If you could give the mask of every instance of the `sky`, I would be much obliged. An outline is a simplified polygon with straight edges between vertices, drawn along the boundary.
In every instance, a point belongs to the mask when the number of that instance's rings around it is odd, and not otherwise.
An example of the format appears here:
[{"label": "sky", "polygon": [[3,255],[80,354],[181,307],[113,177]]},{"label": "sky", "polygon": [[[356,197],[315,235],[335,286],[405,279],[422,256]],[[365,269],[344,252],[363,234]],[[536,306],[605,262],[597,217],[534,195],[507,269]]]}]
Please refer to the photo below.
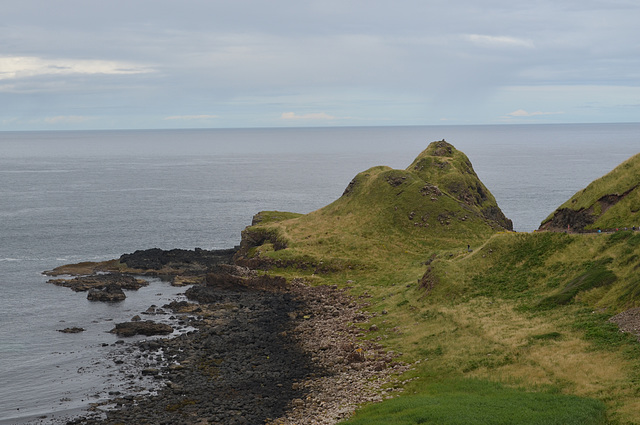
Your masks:
[{"label": "sky", "polygon": [[640,113],[640,3],[636,0],[386,0],[260,0],[3,0],[0,21],[0,131],[91,129],[125,129],[356,126],[639,122]]}]

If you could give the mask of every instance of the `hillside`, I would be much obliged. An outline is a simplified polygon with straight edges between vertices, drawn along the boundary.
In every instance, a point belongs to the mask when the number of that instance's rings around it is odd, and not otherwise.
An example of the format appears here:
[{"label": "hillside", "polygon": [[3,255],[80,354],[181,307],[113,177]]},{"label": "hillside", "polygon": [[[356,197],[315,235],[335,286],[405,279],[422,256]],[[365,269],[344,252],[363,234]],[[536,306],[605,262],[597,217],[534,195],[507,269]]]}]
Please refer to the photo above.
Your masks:
[{"label": "hillside", "polygon": [[300,265],[317,268],[322,259],[324,269],[387,267],[388,262],[405,261],[413,263],[424,261],[425,250],[458,248],[477,245],[496,232],[512,229],[512,223],[503,214],[491,193],[478,178],[468,158],[444,140],[430,144],[406,170],[398,170],[383,166],[373,167],[357,175],[349,184],[340,198],[323,208],[305,215],[294,215],[275,212],[259,213],[252,226],[244,230],[240,256],[245,262],[250,260],[273,261],[285,266]]},{"label": "hillside", "polygon": [[[294,382],[274,380],[283,373],[265,375],[263,393],[297,391],[283,417],[266,423],[282,425],[304,423],[307,419],[329,411],[334,419],[347,417],[359,402],[377,400],[358,409],[344,424],[449,425],[523,424],[592,425],[640,424],[640,277],[640,231],[624,230],[609,233],[549,231],[514,233],[492,195],[475,174],[468,158],[445,141],[433,142],[403,171],[379,165],[356,175],[338,200],[310,214],[262,211],[243,232],[239,250],[211,252],[145,250],[102,263],[81,263],[56,269],[49,274],[170,274],[175,283],[196,285],[187,291],[201,304],[188,306],[205,318],[201,328],[217,336],[237,336],[236,321],[251,326],[271,323],[278,314],[284,321],[267,340],[296,337],[296,346],[272,346],[260,359],[261,363],[300,348],[322,372]],[[564,230],[563,217],[587,217],[580,229],[633,220],[637,211],[638,155],[574,196],[550,217],[550,229]],[[170,411],[208,412],[209,401],[199,404],[203,388],[185,381],[192,398],[187,398],[172,384],[150,409],[153,414]],[[193,375],[211,385],[221,383],[218,368],[228,364],[211,357],[220,347],[194,351],[192,341],[179,351],[198,356],[191,368],[208,372]],[[270,303],[267,316],[238,316],[263,311],[242,296],[260,296],[262,290],[282,298]],[[232,369],[239,358],[254,389],[255,357],[249,363],[233,353]],[[246,337],[234,338],[238,349],[246,353]],[[280,363],[284,372],[294,371],[288,360]],[[295,311],[286,311],[286,300],[295,302]],[[247,406],[261,406],[250,395]],[[196,333],[195,341],[211,341]],[[232,298],[220,301],[226,290]],[[232,331],[219,327],[228,322]],[[142,410],[139,418],[150,417]]]},{"label": "hillside", "polygon": [[[637,273],[640,256],[640,234],[629,231],[612,234],[566,234],[558,232],[516,233],[503,231],[511,227],[486,187],[478,180],[467,157],[446,142],[433,142],[405,171],[376,166],[357,175],[337,201],[306,216],[264,211],[244,233],[239,262],[310,283],[348,287],[352,294],[367,300],[370,322],[361,325],[367,338],[383,344],[388,349],[403,353],[402,360],[413,364],[413,370],[402,376],[404,392],[400,397],[362,408],[348,424],[501,424],[603,424],[640,423],[640,403],[636,396],[640,389],[640,346],[632,333],[621,333],[610,319],[620,313],[628,319],[640,304]],[[607,209],[601,207],[591,226],[603,225],[624,214],[614,211],[635,211],[638,157],[633,158],[584,190],[579,200],[570,200],[562,208],[586,211],[607,195],[617,194],[621,199]]]},{"label": "hillside", "polygon": [[562,231],[569,229],[573,231],[585,231],[601,229],[631,228],[640,224],[640,170],[640,153],[624,162],[609,173],[591,183],[584,189],[578,192],[543,221],[540,227],[541,230]]}]

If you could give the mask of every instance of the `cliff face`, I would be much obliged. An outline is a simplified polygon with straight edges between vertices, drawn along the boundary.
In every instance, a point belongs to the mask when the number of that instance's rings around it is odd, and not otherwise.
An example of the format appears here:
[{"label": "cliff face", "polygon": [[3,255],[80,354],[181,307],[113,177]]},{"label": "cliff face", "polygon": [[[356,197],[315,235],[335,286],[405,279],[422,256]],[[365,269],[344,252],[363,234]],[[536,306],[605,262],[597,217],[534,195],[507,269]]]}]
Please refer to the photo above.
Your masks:
[{"label": "cliff face", "polygon": [[640,218],[639,214],[640,208],[640,153],[625,161],[609,173],[593,182],[584,189],[578,192],[542,222],[539,230],[558,231],[564,231],[568,229],[572,231],[586,231],[598,229],[608,229],[638,226]]}]

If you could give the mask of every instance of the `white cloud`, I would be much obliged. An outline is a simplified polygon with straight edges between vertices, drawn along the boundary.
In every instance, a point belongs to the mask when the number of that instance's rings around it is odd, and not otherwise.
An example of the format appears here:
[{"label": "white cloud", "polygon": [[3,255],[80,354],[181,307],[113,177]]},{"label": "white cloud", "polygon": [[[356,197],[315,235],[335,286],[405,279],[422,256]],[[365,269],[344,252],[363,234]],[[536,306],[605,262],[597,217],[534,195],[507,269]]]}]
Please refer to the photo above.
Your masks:
[{"label": "white cloud", "polygon": [[311,113],[299,115],[293,112],[284,112],[281,116],[282,119],[287,120],[329,120],[336,119],[336,117],[327,114],[323,112],[319,113]]},{"label": "white cloud", "polygon": [[204,115],[191,115],[173,116],[169,116],[164,118],[164,120],[202,120],[215,119],[220,117],[217,115],[206,115],[202,114]]},{"label": "white cloud", "polygon": [[545,112],[539,111],[533,112],[529,112],[523,109],[518,109],[518,110],[508,113],[505,115],[512,117],[530,117],[544,115],[549,115],[562,114],[562,112]]},{"label": "white cloud", "polygon": [[23,56],[6,56],[0,58],[0,80],[47,75],[95,74],[137,74],[153,72],[150,68],[141,65],[123,61],[90,60],[72,59],[46,59],[37,57]]},{"label": "white cloud", "polygon": [[468,34],[463,37],[477,45],[484,47],[515,47],[534,48],[535,46],[531,40],[507,36],[495,36],[475,34]]}]

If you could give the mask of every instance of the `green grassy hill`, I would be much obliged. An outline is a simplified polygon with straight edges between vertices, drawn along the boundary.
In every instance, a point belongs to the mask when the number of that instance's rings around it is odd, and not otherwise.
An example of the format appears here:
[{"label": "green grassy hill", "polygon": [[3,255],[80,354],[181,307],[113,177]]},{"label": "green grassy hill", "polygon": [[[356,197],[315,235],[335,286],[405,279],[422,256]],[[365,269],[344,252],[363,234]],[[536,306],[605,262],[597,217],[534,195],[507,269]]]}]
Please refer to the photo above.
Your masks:
[{"label": "green grassy hill", "polygon": [[[558,232],[515,233],[504,231],[510,227],[487,188],[478,180],[467,157],[445,142],[434,142],[404,171],[377,166],[357,175],[337,201],[308,215],[262,212],[254,225],[244,230],[240,261],[290,277],[302,278],[310,284],[348,285],[353,295],[367,294],[373,318],[364,328],[376,323],[377,331],[364,333],[394,351],[403,353],[402,359],[415,367],[401,378],[404,391],[398,398],[362,408],[348,424],[640,424],[640,345],[634,335],[621,332],[608,318],[640,305],[640,233],[625,231],[609,234],[566,234]],[[606,194],[627,194],[617,205],[633,205],[630,188],[638,185],[637,167],[638,156],[617,168],[623,171],[584,190],[597,203]],[[618,217],[635,218],[634,206],[616,213]],[[578,210],[595,203],[568,202]],[[615,205],[598,216],[607,218]]]},{"label": "green grassy hill", "polygon": [[540,229],[545,230],[563,231],[569,228],[575,231],[602,229],[629,228],[640,225],[640,153],[624,162],[606,175],[594,181],[584,189],[578,192],[543,221]]},{"label": "green grassy hill", "polygon": [[351,181],[340,198],[323,208],[303,216],[290,216],[277,212],[263,212],[258,215],[257,225],[247,228],[244,233],[240,257],[274,261],[290,266],[301,265],[307,268],[316,268],[321,259],[325,268],[336,267],[377,267],[386,268],[397,261],[412,263],[424,261],[424,250],[457,248],[479,244],[494,233],[512,228],[511,221],[505,217],[490,192],[477,177],[467,157],[445,141],[431,143],[406,170],[397,170],[384,166],[377,166],[360,173]]}]

